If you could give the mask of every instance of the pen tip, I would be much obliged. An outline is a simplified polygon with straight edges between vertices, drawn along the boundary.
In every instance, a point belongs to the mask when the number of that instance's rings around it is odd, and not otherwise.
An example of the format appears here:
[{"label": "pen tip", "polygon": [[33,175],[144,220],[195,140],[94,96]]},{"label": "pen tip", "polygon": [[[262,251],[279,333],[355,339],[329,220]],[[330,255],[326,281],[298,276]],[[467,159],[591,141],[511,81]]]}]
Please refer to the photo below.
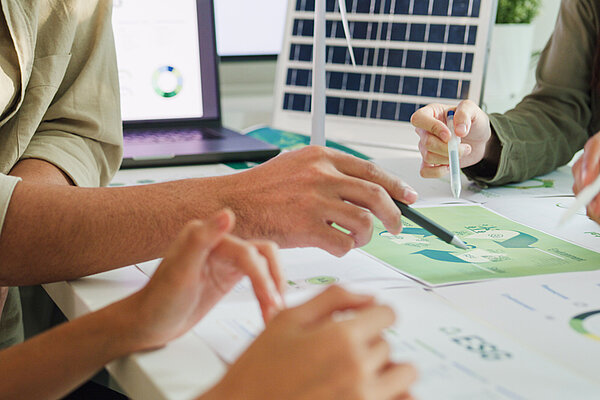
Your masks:
[{"label": "pen tip", "polygon": [[451,244],[459,248],[464,250],[468,250],[468,248],[464,242],[456,236],[454,236],[451,242]]}]

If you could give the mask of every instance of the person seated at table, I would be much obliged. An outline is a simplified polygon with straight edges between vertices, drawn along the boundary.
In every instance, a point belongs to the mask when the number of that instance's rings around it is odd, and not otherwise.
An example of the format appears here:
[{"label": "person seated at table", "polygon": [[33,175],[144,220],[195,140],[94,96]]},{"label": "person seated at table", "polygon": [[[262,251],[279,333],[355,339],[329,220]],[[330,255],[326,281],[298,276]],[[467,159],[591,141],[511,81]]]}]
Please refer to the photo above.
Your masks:
[{"label": "person seated at table", "polygon": [[[350,293],[338,287],[332,287],[303,305],[282,311],[280,299],[284,283],[275,255],[275,245],[265,241],[247,242],[230,234],[234,224],[232,212],[224,211],[203,223],[198,221],[189,223],[170,249],[149,283],[138,292],[103,309],[59,326],[23,343],[0,352],[0,399],[48,399],[61,398],[91,376],[106,363],[134,352],[159,348],[188,331],[245,275],[249,276],[266,321],[266,329],[228,371],[222,380],[199,399],[206,400],[227,400],[239,398],[250,400],[306,398],[315,399],[342,399],[361,398],[384,399],[410,399],[409,389],[416,376],[413,366],[390,362],[390,348],[382,338],[382,330],[394,323],[394,313],[389,307],[376,304],[372,297]],[[332,314],[349,310],[355,311],[346,318],[332,318]]]},{"label": "person seated at table", "polygon": [[[420,174],[424,177],[439,177],[448,173],[448,157],[447,144],[450,133],[445,123],[447,111],[456,108],[454,123],[455,133],[462,138],[460,162],[464,173],[470,178],[485,184],[496,185],[525,180],[547,173],[570,161],[576,152],[585,146],[586,150],[583,157],[574,167],[574,190],[576,194],[598,176],[599,136],[589,139],[600,130],[600,2],[591,0],[563,0],[554,32],[542,53],[537,68],[537,83],[532,93],[524,98],[514,109],[502,114],[487,114],[471,101],[463,101],[456,107],[439,104],[430,104],[416,111],[411,120],[420,138],[419,148],[423,159]],[[597,197],[587,208],[588,215],[600,223],[600,198]]]},{"label": "person seated at table", "polygon": [[[369,162],[327,148],[311,147],[283,154],[256,168],[235,175],[124,188],[96,188],[108,184],[120,165],[122,153],[122,130],[120,114],[118,74],[111,23],[112,2],[97,0],[3,0],[0,18],[0,230],[0,285],[28,285],[72,279],[160,257],[187,221],[204,218],[225,207],[231,208],[239,219],[234,232],[241,237],[273,240],[283,247],[318,246],[338,256],[369,242],[373,227],[371,211],[380,219],[391,233],[400,233],[401,215],[391,197],[410,204],[417,198],[413,189]],[[6,301],[0,324],[0,349],[23,339],[18,289],[0,288],[0,304]]]}]

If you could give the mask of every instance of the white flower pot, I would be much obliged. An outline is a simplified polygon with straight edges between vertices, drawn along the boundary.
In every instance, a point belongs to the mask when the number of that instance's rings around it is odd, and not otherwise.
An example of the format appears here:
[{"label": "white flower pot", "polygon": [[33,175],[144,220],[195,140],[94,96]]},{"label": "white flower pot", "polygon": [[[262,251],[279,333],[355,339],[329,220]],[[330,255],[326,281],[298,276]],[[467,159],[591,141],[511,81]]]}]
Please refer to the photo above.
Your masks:
[{"label": "white flower pot", "polygon": [[496,105],[492,111],[505,111],[497,108],[510,108],[520,101],[526,89],[524,86],[527,80],[531,60],[534,26],[530,24],[496,24],[493,28],[490,51],[484,89],[484,103],[488,105]]}]

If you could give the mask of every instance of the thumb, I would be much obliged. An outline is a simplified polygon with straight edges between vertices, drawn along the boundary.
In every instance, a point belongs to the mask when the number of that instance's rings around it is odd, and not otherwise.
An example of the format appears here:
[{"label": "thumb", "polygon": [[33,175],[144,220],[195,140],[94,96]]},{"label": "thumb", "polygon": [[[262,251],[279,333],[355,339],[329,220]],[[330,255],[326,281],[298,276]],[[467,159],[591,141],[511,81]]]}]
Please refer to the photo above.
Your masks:
[{"label": "thumb", "polygon": [[333,313],[337,311],[342,311],[361,308],[373,304],[375,299],[371,296],[361,295],[352,293],[338,286],[331,286],[325,291],[304,304],[296,308],[299,318],[300,324],[315,324],[328,317]]},{"label": "thumb", "polygon": [[203,265],[211,252],[221,241],[224,236],[233,229],[235,218],[234,214],[228,209],[224,209],[205,221],[196,220],[191,222],[186,225],[168,252],[160,267],[174,271],[177,275],[188,276],[187,273],[191,270],[196,270],[199,266]]}]

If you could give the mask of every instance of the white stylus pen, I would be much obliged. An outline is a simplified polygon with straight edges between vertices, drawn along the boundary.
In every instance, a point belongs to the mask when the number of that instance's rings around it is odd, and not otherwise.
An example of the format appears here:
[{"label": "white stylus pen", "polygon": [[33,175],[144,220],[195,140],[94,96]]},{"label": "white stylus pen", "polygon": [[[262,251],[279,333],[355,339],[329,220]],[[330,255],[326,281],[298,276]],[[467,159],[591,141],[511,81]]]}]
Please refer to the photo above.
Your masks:
[{"label": "white stylus pen", "polygon": [[451,133],[450,139],[448,143],[449,162],[451,185],[451,189],[455,198],[459,198],[461,191],[461,184],[460,167],[458,146],[462,140],[455,134],[453,121],[455,112],[453,111],[448,111],[447,120],[447,125]]},{"label": "white stylus pen", "polygon": [[563,224],[574,215],[580,208],[585,207],[597,196],[600,191],[600,176],[598,176],[595,181],[584,188],[579,194],[576,198],[573,204],[566,210],[562,216],[559,221],[559,226]]}]

